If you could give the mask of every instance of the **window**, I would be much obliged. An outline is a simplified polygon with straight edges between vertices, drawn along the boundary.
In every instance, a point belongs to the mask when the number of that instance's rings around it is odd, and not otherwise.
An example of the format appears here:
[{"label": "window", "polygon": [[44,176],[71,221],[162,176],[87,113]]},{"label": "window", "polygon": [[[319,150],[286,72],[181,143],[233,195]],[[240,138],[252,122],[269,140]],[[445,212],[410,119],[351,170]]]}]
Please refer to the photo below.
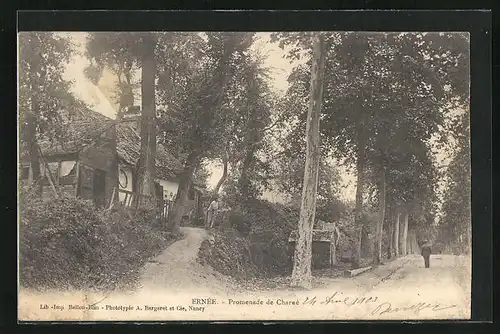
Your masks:
[{"label": "window", "polygon": [[73,176],[76,175],[76,162],[74,161],[61,161],[60,168],[58,169],[60,169],[59,173],[61,177]]}]

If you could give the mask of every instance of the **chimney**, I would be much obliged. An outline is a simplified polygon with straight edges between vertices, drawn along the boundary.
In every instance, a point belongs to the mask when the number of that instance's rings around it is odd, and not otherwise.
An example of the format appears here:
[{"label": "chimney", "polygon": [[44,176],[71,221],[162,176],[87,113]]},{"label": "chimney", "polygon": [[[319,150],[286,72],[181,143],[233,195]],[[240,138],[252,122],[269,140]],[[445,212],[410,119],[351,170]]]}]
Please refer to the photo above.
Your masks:
[{"label": "chimney", "polygon": [[127,124],[137,131],[139,134],[140,130],[140,119],[141,113],[140,106],[130,106],[124,113],[122,116],[122,120]]}]

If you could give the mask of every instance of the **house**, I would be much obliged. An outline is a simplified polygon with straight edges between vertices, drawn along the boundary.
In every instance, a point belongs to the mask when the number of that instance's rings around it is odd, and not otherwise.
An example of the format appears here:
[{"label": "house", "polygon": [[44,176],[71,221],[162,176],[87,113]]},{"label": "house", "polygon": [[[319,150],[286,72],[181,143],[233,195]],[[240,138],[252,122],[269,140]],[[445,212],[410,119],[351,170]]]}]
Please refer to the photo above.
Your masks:
[{"label": "house", "polygon": [[[39,144],[42,155],[40,166],[43,182],[43,197],[50,195],[50,184],[46,175],[50,172],[59,191],[87,199],[92,199],[97,206],[105,206],[109,201],[118,182],[118,168],[116,156],[116,129],[112,120],[90,110],[78,110],[70,115],[66,112],[60,113],[64,126],[61,140],[54,141],[48,140],[39,140]],[[20,175],[21,181],[33,179],[28,156],[25,148],[21,146],[20,159],[21,170]]]},{"label": "house", "polygon": [[[124,191],[135,192],[135,167],[139,159],[140,153],[140,110],[136,107],[131,107],[126,114],[122,116],[122,120],[116,125],[117,135],[118,176],[119,184],[119,189]],[[157,143],[156,150],[156,168],[157,196],[162,195],[164,200],[168,203],[173,203],[179,185],[179,176],[183,170],[183,166],[180,160],[169,152],[161,143]],[[195,179],[188,195],[188,200],[186,214],[191,217],[202,212],[202,195],[205,191],[205,186],[200,182]],[[120,192],[120,199],[124,201],[125,193]]]},{"label": "house", "polygon": [[[139,158],[140,150],[140,137],[138,131],[138,115],[129,115],[124,120],[116,121],[91,110],[83,108],[71,114],[61,112],[64,123],[63,140],[55,141],[44,140],[39,142],[45,163],[41,163],[42,176],[48,175],[46,169],[49,169],[58,188],[64,192],[88,199],[92,199],[97,206],[105,206],[119,200],[126,205],[130,205],[131,194],[135,192],[135,167]],[[157,143],[156,170],[156,196],[166,202],[165,214],[168,214],[169,205],[175,197],[179,182],[179,175],[182,170],[182,164],[179,159],[166,150],[163,145]],[[205,189],[201,183],[194,182],[189,194],[189,199],[186,212],[191,216],[201,213],[201,195]],[[32,178],[29,161],[25,150],[21,149],[21,180],[28,180]],[[43,195],[50,194],[50,185],[48,179],[44,177]]]}]

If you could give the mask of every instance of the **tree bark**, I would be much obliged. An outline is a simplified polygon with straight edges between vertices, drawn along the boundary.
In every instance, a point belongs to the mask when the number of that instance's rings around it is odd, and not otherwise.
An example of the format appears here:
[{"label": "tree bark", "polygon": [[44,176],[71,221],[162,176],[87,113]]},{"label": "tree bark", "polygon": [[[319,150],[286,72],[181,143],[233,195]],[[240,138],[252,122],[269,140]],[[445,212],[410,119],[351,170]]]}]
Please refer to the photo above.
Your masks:
[{"label": "tree bark", "polygon": [[407,255],[407,244],[408,226],[408,213],[405,213],[404,217],[402,234],[401,241],[401,253],[403,256]]},{"label": "tree bark", "polygon": [[353,253],[352,266],[355,268],[359,268],[360,264],[360,257],[361,257],[363,234],[365,234],[365,228],[362,219],[362,209],[363,201],[364,181],[365,155],[365,143],[362,126],[360,126],[358,132],[358,144],[356,168],[357,172],[357,180],[355,200],[355,223],[356,235],[354,239],[354,243],[352,246]]},{"label": "tree bark", "polygon": [[381,173],[379,184],[379,201],[380,205],[379,212],[379,220],[377,224],[376,233],[376,246],[374,252],[373,264],[380,264],[382,259],[382,246],[383,226],[385,218],[386,195],[385,172],[384,168],[382,168]]},{"label": "tree bark", "polygon": [[400,232],[400,212],[396,209],[395,219],[394,226],[394,247],[395,255],[397,258],[400,254],[400,246],[399,242]]},{"label": "tree bark", "polygon": [[[34,190],[37,195],[42,195],[42,181],[40,163],[39,148],[38,143],[36,137],[36,130],[37,126],[36,117],[32,113],[28,113],[26,120],[27,124],[26,133],[26,140],[28,147],[28,153],[29,157],[30,165],[31,180],[34,187]],[[33,102],[32,107],[33,109]]]},{"label": "tree bark", "polygon": [[238,181],[238,186],[241,199],[245,200],[251,197],[251,193],[250,189],[251,185],[251,181],[249,175],[249,171],[254,158],[254,153],[255,149],[251,146],[246,149],[245,157],[241,165],[241,171],[240,177]]},{"label": "tree bark", "polygon": [[141,119],[141,128],[140,132],[141,140],[141,150],[139,160],[137,164],[137,190],[138,194],[147,196],[149,197],[139,197],[138,202],[139,206],[149,205],[154,204],[155,189],[154,185],[155,177],[156,135],[156,128],[155,89],[155,81],[156,67],[154,53],[156,41],[153,35],[149,33],[143,36],[143,47],[141,79],[141,98],[142,102]]},{"label": "tree bark", "polygon": [[333,232],[334,230],[333,236],[334,240],[332,240],[331,251],[331,255],[330,253],[331,259],[331,264],[332,266],[337,264],[337,262],[336,249],[339,241],[340,235],[340,234],[335,222],[333,224]]},{"label": "tree bark", "polygon": [[169,216],[169,221],[172,233],[177,234],[179,233],[179,229],[182,218],[184,216],[190,188],[191,188],[193,175],[197,164],[197,155],[193,153],[188,156],[183,172],[181,174],[178,188],[176,196],[171,210]]},{"label": "tree bark", "polygon": [[469,217],[467,224],[467,231],[466,235],[467,241],[467,248],[466,253],[469,255],[473,254],[472,253],[472,223],[471,225],[470,214]]},{"label": "tree bark", "polygon": [[226,155],[224,158],[223,156],[223,171],[222,175],[215,188],[214,189],[213,194],[216,195],[219,193],[221,187],[224,183],[227,178],[228,170],[228,159]]},{"label": "tree bark", "polygon": [[358,245],[360,250],[359,249],[360,258],[367,258],[372,256],[374,248],[373,249],[374,243],[370,241],[370,237],[368,229],[368,225],[367,227],[365,221],[361,226],[361,241],[356,245]]},{"label": "tree bark", "polygon": [[306,157],[304,177],[302,196],[298,230],[298,238],[295,249],[291,285],[296,287],[311,288],[312,275],[311,271],[312,261],[312,234],[315,217],[320,156],[320,135],[319,131],[320,119],[320,115],[322,103],[324,70],[325,62],[325,45],[324,38],[321,33],[316,33],[314,42],[310,89],[310,100],[306,130]]},{"label": "tree bark", "polygon": [[[242,200],[246,200],[253,196],[251,186],[252,188],[251,178],[249,173],[255,161],[255,153],[264,136],[259,136],[258,128],[259,124],[259,116],[255,110],[252,110],[246,125],[246,129],[244,141],[245,141],[245,153],[244,158],[241,164],[240,175],[238,182],[239,193]],[[251,85],[250,89],[253,91],[257,89],[256,77],[250,77]]]},{"label": "tree bark", "polygon": [[415,231],[416,230],[412,229],[408,231],[407,251],[408,254],[417,254],[418,252],[417,236]]},{"label": "tree bark", "polygon": [[393,257],[394,253],[394,227],[393,222],[389,214],[388,223],[388,234],[389,238],[388,247],[388,258],[390,259]]}]

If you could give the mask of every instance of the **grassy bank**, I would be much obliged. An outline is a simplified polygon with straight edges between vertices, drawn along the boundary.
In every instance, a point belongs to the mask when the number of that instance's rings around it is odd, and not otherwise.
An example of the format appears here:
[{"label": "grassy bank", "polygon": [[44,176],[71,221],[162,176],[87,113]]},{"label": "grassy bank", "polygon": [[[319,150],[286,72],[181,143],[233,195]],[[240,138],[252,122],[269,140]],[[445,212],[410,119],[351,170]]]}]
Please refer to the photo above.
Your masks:
[{"label": "grassy bank", "polygon": [[232,210],[225,219],[230,220],[224,227],[223,217],[216,217],[215,228],[212,232],[211,239],[203,242],[199,252],[199,261],[204,264],[208,264],[221,273],[232,277],[243,282],[259,278],[282,276],[290,274],[290,259],[288,251],[288,238],[298,218],[298,212],[280,205],[258,200],[253,200],[239,207]]},{"label": "grassy bank", "polygon": [[21,192],[20,204],[19,243],[19,277],[21,286],[37,290],[44,289],[83,289],[110,290],[119,288],[134,280],[139,270],[149,258],[155,256],[175,240],[172,236],[153,225],[154,211],[146,209],[132,212],[125,208],[120,208],[110,211],[97,210],[91,202],[65,196],[45,202]]}]

